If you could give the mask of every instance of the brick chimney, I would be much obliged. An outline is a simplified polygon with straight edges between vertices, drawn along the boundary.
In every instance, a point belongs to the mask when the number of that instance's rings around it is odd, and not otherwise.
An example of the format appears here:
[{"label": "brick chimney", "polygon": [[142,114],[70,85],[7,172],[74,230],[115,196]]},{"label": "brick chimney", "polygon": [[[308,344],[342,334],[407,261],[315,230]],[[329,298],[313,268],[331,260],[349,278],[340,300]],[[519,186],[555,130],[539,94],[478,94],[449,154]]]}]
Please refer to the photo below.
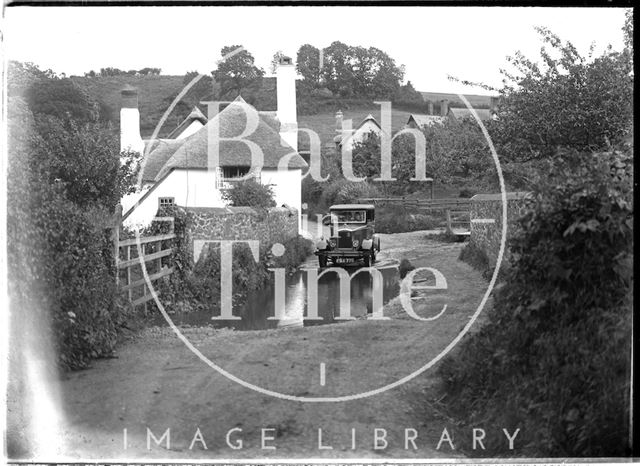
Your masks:
[{"label": "brick chimney", "polygon": [[283,140],[296,150],[298,146],[296,100],[296,73],[294,64],[291,58],[284,56],[281,57],[276,71],[277,87],[277,117],[280,123],[280,135]]},{"label": "brick chimney", "polygon": [[120,130],[121,151],[130,150],[142,154],[144,150],[144,143],[141,137],[140,130],[140,115],[138,107],[138,94],[136,89],[130,86],[126,86],[121,92]]},{"label": "brick chimney", "polygon": [[444,99],[440,101],[440,104],[441,116],[447,116],[448,112],[448,107],[449,101],[448,99]]}]

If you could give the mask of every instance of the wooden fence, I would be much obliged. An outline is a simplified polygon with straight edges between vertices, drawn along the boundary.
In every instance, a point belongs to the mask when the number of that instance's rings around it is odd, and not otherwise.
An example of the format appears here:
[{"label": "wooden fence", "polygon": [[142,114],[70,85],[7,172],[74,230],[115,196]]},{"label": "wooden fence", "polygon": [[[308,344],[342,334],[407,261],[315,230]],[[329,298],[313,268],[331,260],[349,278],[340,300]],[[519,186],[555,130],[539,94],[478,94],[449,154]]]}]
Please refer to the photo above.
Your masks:
[{"label": "wooden fence", "polygon": [[470,211],[471,203],[470,199],[459,198],[425,199],[413,198],[398,197],[394,198],[360,198],[357,203],[362,203],[373,204],[377,206],[391,205],[430,213],[441,212],[445,214],[446,227],[446,231],[450,233],[462,236],[468,236],[470,232]]},{"label": "wooden fence", "polygon": [[[170,259],[174,249],[173,244],[176,236],[173,230],[173,217],[156,217],[154,221],[171,221],[171,232],[150,236],[143,236],[124,239],[120,239],[121,209],[116,210],[113,239],[116,262],[116,280],[121,292],[127,293],[128,298],[133,306],[144,305],[146,310],[147,302],[152,300],[153,296],[149,289],[149,282],[154,282],[170,275],[175,270],[170,265]],[[143,263],[148,279],[148,281],[143,271]]]}]

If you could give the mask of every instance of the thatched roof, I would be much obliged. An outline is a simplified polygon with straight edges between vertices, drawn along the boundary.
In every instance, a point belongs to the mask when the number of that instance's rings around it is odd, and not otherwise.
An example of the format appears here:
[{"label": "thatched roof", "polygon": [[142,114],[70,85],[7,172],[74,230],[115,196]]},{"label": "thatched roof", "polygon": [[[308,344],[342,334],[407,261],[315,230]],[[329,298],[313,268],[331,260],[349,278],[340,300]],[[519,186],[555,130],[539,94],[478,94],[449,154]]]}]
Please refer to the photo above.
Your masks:
[{"label": "thatched roof", "polygon": [[147,150],[145,150],[146,156],[143,161],[142,169],[142,182],[154,182],[157,175],[171,157],[176,151],[187,139],[159,139],[147,142]]},{"label": "thatched roof", "polygon": [[[209,146],[208,140],[209,132],[213,124],[219,123],[219,133],[222,138],[235,138],[242,134],[247,125],[247,113],[253,111],[258,112],[240,97],[226,107],[197,132],[187,137],[156,176],[156,181],[173,168],[208,168]],[[307,167],[307,164],[294,149],[281,139],[279,133],[266,123],[263,118],[259,117],[257,129],[244,139],[252,142],[262,149],[264,159],[263,168],[277,168],[279,163],[282,158],[292,153],[288,166],[290,169]],[[219,166],[251,166],[251,153],[249,147],[243,142],[223,139],[219,146]]]}]

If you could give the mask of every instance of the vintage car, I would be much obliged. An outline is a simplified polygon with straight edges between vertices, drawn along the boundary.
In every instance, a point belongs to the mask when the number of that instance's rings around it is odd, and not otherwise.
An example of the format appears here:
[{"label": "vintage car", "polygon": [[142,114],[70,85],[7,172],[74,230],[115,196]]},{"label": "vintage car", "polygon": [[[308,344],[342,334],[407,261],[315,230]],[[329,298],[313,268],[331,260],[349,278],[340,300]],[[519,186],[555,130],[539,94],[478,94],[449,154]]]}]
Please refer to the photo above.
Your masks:
[{"label": "vintage car", "polygon": [[376,252],[380,250],[380,240],[374,233],[375,206],[368,204],[339,204],[330,207],[330,213],[323,220],[323,224],[330,226],[330,234],[328,239],[322,238],[316,244],[317,249],[315,253],[318,257],[320,267],[326,267],[329,261],[333,264],[343,264],[361,262],[368,267],[376,261]]}]

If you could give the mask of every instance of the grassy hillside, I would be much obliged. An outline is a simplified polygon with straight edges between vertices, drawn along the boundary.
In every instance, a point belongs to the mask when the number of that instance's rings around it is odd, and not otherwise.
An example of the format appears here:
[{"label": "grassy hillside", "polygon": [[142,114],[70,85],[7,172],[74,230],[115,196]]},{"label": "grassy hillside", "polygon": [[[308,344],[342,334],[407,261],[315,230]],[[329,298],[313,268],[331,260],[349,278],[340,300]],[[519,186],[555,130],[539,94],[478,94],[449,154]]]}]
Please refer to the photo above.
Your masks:
[{"label": "grassy hillside", "polygon": [[[121,101],[120,92],[127,84],[138,89],[142,136],[145,138],[150,136],[159,120],[170,104],[171,100],[183,87],[183,76],[158,75],[160,76],[123,76],[87,78],[83,77],[70,77],[74,83],[87,91],[90,96],[103,104],[109,115],[109,120],[118,126]],[[175,109],[183,112],[174,112],[164,126],[163,134],[170,132],[187,115],[183,115],[184,109]]]},{"label": "grassy hillside", "polygon": [[[439,104],[440,101],[448,98],[450,106],[462,107],[465,105],[456,94],[448,93],[426,92],[420,92],[425,100],[434,102],[434,104]],[[488,108],[490,103],[490,95],[471,95],[463,94],[474,108]]]},{"label": "grassy hillside", "polygon": [[[176,95],[184,88],[183,76],[160,75],[156,76],[123,76],[89,78],[76,76],[71,78],[78,86],[86,90],[91,97],[102,103],[106,113],[115,125],[119,125],[120,92],[127,84],[138,89],[142,137],[146,138],[150,137],[156,126]],[[303,95],[302,89],[298,86],[298,118],[300,127],[313,129],[320,135],[322,144],[330,143],[335,135],[335,112],[339,109],[343,111],[344,119],[352,119],[354,128],[370,113],[380,122],[380,107],[371,102],[336,98],[325,99],[317,97]],[[246,100],[260,110],[276,110],[275,83],[274,78],[265,78],[257,89],[251,89],[242,93]],[[160,136],[164,136],[174,129],[203,97],[190,93],[171,113],[161,129]],[[407,122],[410,112],[394,108],[392,116],[392,132],[401,129]],[[462,104],[455,94],[422,92],[423,97],[438,104],[440,100],[448,98],[451,104]],[[471,105],[489,107],[489,96],[467,95]],[[301,135],[300,149],[307,149],[309,145],[306,136]],[[202,110],[206,113],[206,109],[201,106]]]}]

